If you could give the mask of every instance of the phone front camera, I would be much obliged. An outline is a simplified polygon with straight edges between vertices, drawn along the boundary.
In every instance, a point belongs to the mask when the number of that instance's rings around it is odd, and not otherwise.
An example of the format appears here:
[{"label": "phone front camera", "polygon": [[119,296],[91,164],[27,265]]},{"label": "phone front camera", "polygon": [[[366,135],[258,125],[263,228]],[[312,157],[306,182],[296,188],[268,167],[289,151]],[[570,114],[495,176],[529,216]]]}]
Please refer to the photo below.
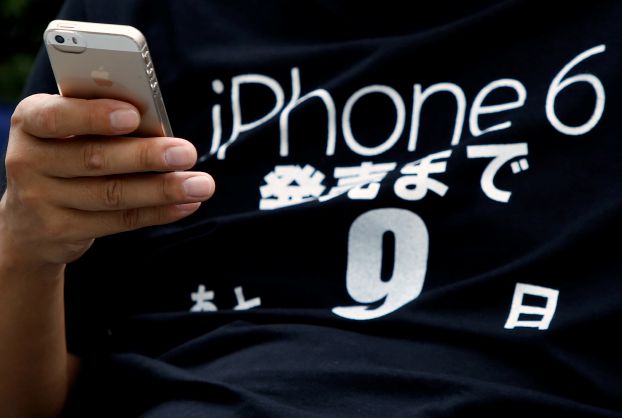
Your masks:
[{"label": "phone front camera", "polygon": [[60,35],[56,35],[55,38],[56,42],[60,43],[64,43],[65,41],[64,37]]}]

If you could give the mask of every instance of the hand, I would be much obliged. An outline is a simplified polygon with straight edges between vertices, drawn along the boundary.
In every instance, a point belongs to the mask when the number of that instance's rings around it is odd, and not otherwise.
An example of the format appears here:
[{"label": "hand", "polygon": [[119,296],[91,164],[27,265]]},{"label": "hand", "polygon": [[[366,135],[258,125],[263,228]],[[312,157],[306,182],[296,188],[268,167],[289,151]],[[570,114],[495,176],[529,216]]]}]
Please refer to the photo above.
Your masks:
[{"label": "hand", "polygon": [[202,202],[212,196],[215,186],[212,178],[207,173],[186,171],[196,163],[197,152],[190,142],[179,138],[135,138],[122,136],[134,131],[139,123],[139,112],[128,103],[107,99],[84,100],[52,95],[39,94],[28,97],[19,103],[12,118],[6,161],[7,189],[0,202],[0,256],[15,262],[43,265],[51,263],[61,265],[77,259],[89,248],[95,238],[152,225],[164,224],[178,220],[196,211]]}]

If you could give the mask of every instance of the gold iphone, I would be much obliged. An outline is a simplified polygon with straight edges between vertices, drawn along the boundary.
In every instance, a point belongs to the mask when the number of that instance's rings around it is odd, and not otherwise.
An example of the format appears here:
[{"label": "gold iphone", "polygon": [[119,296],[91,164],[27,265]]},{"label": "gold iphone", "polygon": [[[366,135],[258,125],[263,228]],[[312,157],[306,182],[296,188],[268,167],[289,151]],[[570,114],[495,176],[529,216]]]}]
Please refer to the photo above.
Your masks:
[{"label": "gold iphone", "polygon": [[141,114],[141,124],[134,133],[141,136],[173,136],[172,131],[145,37],[139,30],[131,26],[60,20],[53,20],[44,32],[44,41],[59,91],[62,96],[88,99],[97,98],[108,98],[121,100],[134,104]]}]

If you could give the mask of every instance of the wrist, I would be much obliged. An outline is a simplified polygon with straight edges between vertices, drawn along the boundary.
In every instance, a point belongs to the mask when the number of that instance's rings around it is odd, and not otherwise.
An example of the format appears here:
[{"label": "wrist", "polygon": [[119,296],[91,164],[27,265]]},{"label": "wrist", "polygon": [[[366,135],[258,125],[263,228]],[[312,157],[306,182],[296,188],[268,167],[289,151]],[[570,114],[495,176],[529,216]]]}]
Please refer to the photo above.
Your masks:
[{"label": "wrist", "polygon": [[52,280],[61,278],[66,264],[54,263],[35,257],[38,252],[36,248],[25,249],[18,246],[4,227],[2,218],[0,215],[0,281],[6,281],[15,278],[23,279],[33,277],[42,280]]},{"label": "wrist", "polygon": [[0,245],[0,283],[6,284],[12,281],[16,281],[24,283],[26,281],[49,282],[51,281],[55,282],[63,279],[64,274],[65,264],[55,264],[43,262],[35,262],[29,261],[22,257],[15,257],[3,251],[1,243]]}]

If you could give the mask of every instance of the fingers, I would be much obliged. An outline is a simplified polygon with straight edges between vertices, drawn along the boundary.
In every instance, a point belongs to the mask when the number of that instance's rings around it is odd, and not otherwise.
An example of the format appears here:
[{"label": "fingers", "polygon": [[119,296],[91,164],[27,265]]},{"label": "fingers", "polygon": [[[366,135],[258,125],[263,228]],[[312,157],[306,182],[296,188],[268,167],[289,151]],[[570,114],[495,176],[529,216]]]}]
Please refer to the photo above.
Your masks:
[{"label": "fingers", "polygon": [[95,176],[142,172],[184,170],[191,168],[197,161],[196,149],[190,142],[177,138],[136,138],[118,137],[135,129],[139,121],[138,113],[132,105],[120,101],[105,99],[85,100],[42,94],[26,97],[18,106],[13,116],[9,151],[7,155],[7,170],[13,167],[19,169],[23,164],[49,177],[72,177]]},{"label": "fingers", "polygon": [[116,135],[130,133],[138,127],[140,120],[140,115],[135,107],[127,103],[109,99],[98,99],[88,100],[64,97],[56,95],[37,94],[28,97],[18,104],[12,119],[12,125],[18,126],[26,133],[39,138],[63,138],[75,135]]},{"label": "fingers", "polygon": [[190,169],[196,162],[198,152],[190,142],[179,138],[130,138],[125,136],[137,127],[140,119],[137,110],[130,104],[108,99],[84,100],[41,94],[25,98],[18,106],[12,119],[5,162],[7,187],[0,204],[0,226],[6,226],[3,235],[15,254],[26,254],[31,263],[39,262],[61,264],[73,261],[87,250],[93,238],[176,221],[196,211],[214,192],[214,180],[207,173],[178,171]]},{"label": "fingers", "polygon": [[90,138],[80,137],[62,141],[42,141],[39,147],[32,151],[37,152],[37,159],[41,161],[40,168],[44,175],[55,177],[83,177],[159,171],[185,170],[190,168],[196,163],[197,153],[193,145],[184,139],[176,138],[129,138],[125,137],[113,138]]},{"label": "fingers", "polygon": [[8,163],[18,166],[21,161],[36,161],[35,169],[50,177],[71,177],[98,176],[140,172],[185,170],[191,168],[196,162],[197,157],[196,150],[191,143],[179,138],[137,138],[117,137],[132,131],[138,126],[139,120],[138,111],[131,105],[120,101],[105,99],[84,100],[43,94],[26,97],[18,106],[12,119],[12,128],[17,128]]},{"label": "fingers", "polygon": [[[67,237],[71,239],[82,239],[87,236],[93,238],[99,238],[105,236],[137,229],[150,226],[161,225],[173,222],[188,216],[196,211],[200,206],[202,202],[195,202],[184,204],[145,208],[140,208],[115,211],[94,212],[76,211],[72,219],[72,223],[77,226],[73,231],[78,231],[81,236]],[[88,225],[88,228],[81,228],[80,225]],[[74,232],[69,233],[74,236]]]},{"label": "fingers", "polygon": [[199,202],[209,199],[213,193],[215,188],[213,178],[206,173],[196,172],[172,172],[163,174],[153,175],[112,176],[103,178],[78,178],[67,180],[53,180],[39,195],[46,193],[50,195],[48,200],[56,206],[85,211],[115,211]]}]

